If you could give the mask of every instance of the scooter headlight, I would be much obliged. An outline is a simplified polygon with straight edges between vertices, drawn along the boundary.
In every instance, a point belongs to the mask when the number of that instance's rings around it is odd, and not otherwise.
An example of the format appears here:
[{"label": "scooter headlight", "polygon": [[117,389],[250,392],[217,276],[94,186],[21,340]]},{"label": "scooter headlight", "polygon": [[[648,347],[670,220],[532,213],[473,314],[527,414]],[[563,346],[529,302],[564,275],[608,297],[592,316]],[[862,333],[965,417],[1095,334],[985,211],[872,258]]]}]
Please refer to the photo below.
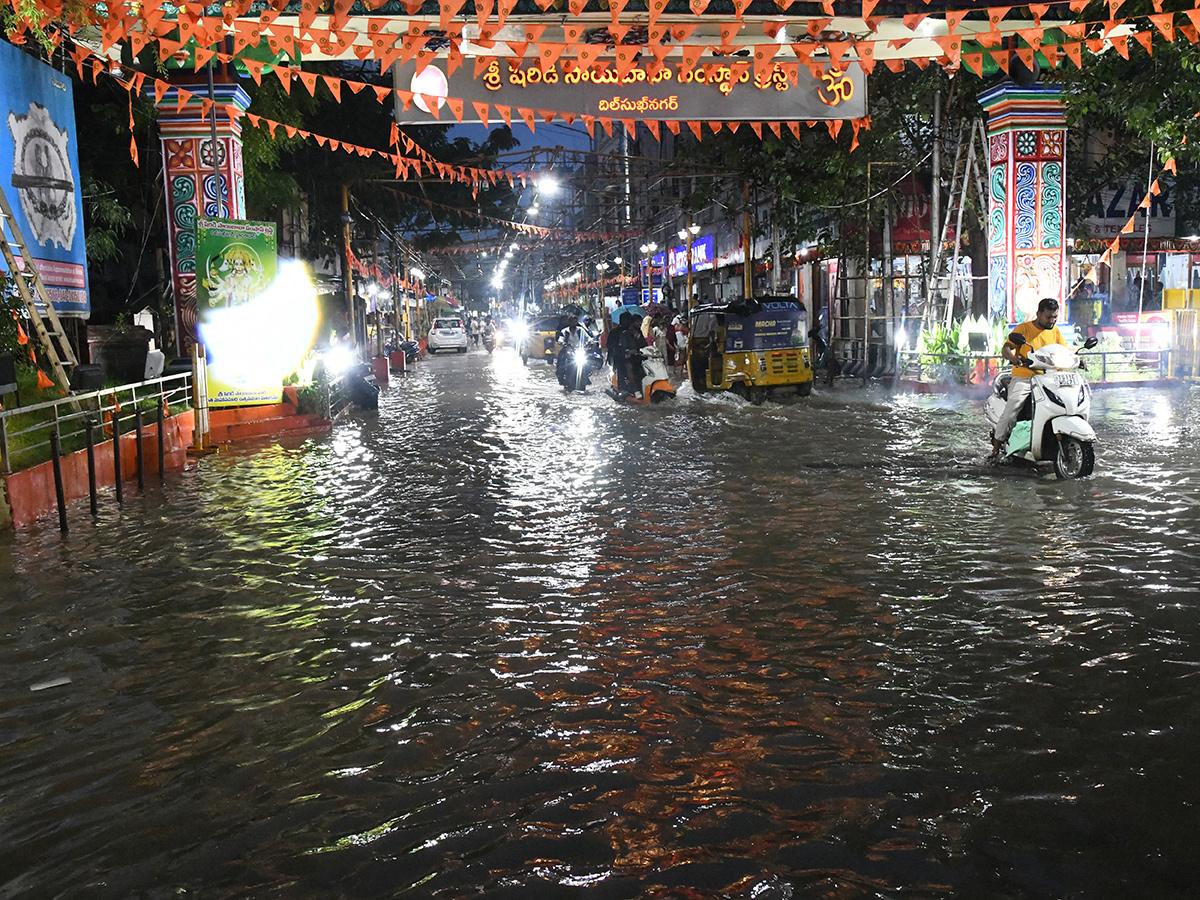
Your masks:
[{"label": "scooter headlight", "polygon": [[1077,402],[1078,405],[1082,405],[1085,401],[1087,397],[1087,390],[1086,385],[1081,385],[1079,390]]},{"label": "scooter headlight", "polygon": [[1058,395],[1046,387],[1045,392],[1046,396],[1053,402],[1065,409],[1065,403],[1060,399]]},{"label": "scooter headlight", "polygon": [[577,366],[583,366],[586,361],[586,352],[583,347],[576,346],[573,351],[573,360]]}]

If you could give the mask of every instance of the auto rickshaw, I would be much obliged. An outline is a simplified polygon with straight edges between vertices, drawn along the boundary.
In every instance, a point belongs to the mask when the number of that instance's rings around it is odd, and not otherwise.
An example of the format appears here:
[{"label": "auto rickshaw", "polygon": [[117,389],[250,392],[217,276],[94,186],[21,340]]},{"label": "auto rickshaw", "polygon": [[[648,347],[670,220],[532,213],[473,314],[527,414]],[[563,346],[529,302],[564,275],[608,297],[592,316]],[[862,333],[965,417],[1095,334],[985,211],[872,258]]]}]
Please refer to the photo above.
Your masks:
[{"label": "auto rickshaw", "polygon": [[526,322],[520,323],[514,331],[514,341],[522,362],[527,364],[530,359],[543,359],[552,364],[554,363],[557,350],[556,343],[560,320],[559,315],[548,315],[534,318]]},{"label": "auto rickshaw", "polygon": [[795,297],[767,296],[725,304],[714,304],[697,307],[691,313],[688,340],[689,376],[697,393],[721,390],[732,391],[757,404],[781,390],[793,390],[802,397],[811,394],[813,375],[808,340],[807,311]]}]

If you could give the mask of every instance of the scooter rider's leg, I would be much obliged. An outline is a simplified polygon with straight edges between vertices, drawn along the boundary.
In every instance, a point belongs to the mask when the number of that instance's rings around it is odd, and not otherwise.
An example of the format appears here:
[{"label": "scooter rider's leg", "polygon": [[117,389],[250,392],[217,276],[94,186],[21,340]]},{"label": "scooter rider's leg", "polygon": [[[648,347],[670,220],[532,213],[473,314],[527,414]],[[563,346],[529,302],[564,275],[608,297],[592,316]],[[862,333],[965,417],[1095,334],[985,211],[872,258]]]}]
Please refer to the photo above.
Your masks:
[{"label": "scooter rider's leg", "polygon": [[1012,378],[1009,384],[1006,404],[997,424],[993,436],[993,456],[998,457],[1011,432],[1020,411],[1031,392],[1032,385],[1029,378]]}]

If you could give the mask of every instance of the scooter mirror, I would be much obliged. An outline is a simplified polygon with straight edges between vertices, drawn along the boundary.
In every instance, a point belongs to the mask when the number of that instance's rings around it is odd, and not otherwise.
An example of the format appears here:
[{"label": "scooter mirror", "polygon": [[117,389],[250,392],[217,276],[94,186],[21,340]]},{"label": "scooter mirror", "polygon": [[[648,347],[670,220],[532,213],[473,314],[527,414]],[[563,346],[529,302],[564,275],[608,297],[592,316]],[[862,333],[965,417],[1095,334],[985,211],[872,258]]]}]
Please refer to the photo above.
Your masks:
[{"label": "scooter mirror", "polygon": [[1091,349],[1098,345],[1098,339],[1095,337],[1089,337],[1083,344],[1084,349]]},{"label": "scooter mirror", "polygon": [[1026,342],[1025,338],[1019,332],[1013,332],[1008,337],[1008,342],[1019,348],[1025,344]]}]

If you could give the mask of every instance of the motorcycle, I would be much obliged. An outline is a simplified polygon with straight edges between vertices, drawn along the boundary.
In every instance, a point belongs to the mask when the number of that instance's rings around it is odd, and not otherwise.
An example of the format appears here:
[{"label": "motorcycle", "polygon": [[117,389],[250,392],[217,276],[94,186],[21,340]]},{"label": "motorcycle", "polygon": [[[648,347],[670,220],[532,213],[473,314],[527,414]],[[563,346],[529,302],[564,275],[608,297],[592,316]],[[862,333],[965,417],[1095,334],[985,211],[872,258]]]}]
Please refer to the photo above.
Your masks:
[{"label": "motorcycle", "polygon": [[563,348],[559,354],[569,354],[558,368],[557,376],[561,385],[568,391],[585,391],[590,382],[591,374],[602,367],[603,361],[598,339],[589,338],[581,344],[569,349]]},{"label": "motorcycle", "polygon": [[[1084,478],[1093,472],[1095,432],[1088,421],[1091,391],[1081,370],[1086,368],[1078,353],[1060,344],[1050,344],[1029,353],[1024,365],[1034,370],[1029,397],[1018,414],[1011,433],[1001,451],[1003,458],[1023,461],[1034,465],[1051,462],[1059,479]],[[1010,371],[999,374],[993,381],[991,393],[985,405],[985,414],[992,426],[993,435],[1005,407],[1012,375]],[[1026,343],[1022,335],[1013,333],[1008,340],[1019,348]],[[1098,340],[1090,337],[1083,345],[1084,350],[1096,346]]]},{"label": "motorcycle", "polygon": [[676,393],[674,387],[670,384],[664,355],[657,347],[647,346],[637,351],[641,358],[643,371],[641,396],[627,393],[619,390],[616,372],[612,374],[611,387],[608,392],[613,399],[622,403],[637,405],[646,405],[660,402],[674,397]]},{"label": "motorcycle", "polygon": [[406,365],[411,364],[423,358],[418,342],[409,340],[398,342],[395,349],[404,352]]}]

